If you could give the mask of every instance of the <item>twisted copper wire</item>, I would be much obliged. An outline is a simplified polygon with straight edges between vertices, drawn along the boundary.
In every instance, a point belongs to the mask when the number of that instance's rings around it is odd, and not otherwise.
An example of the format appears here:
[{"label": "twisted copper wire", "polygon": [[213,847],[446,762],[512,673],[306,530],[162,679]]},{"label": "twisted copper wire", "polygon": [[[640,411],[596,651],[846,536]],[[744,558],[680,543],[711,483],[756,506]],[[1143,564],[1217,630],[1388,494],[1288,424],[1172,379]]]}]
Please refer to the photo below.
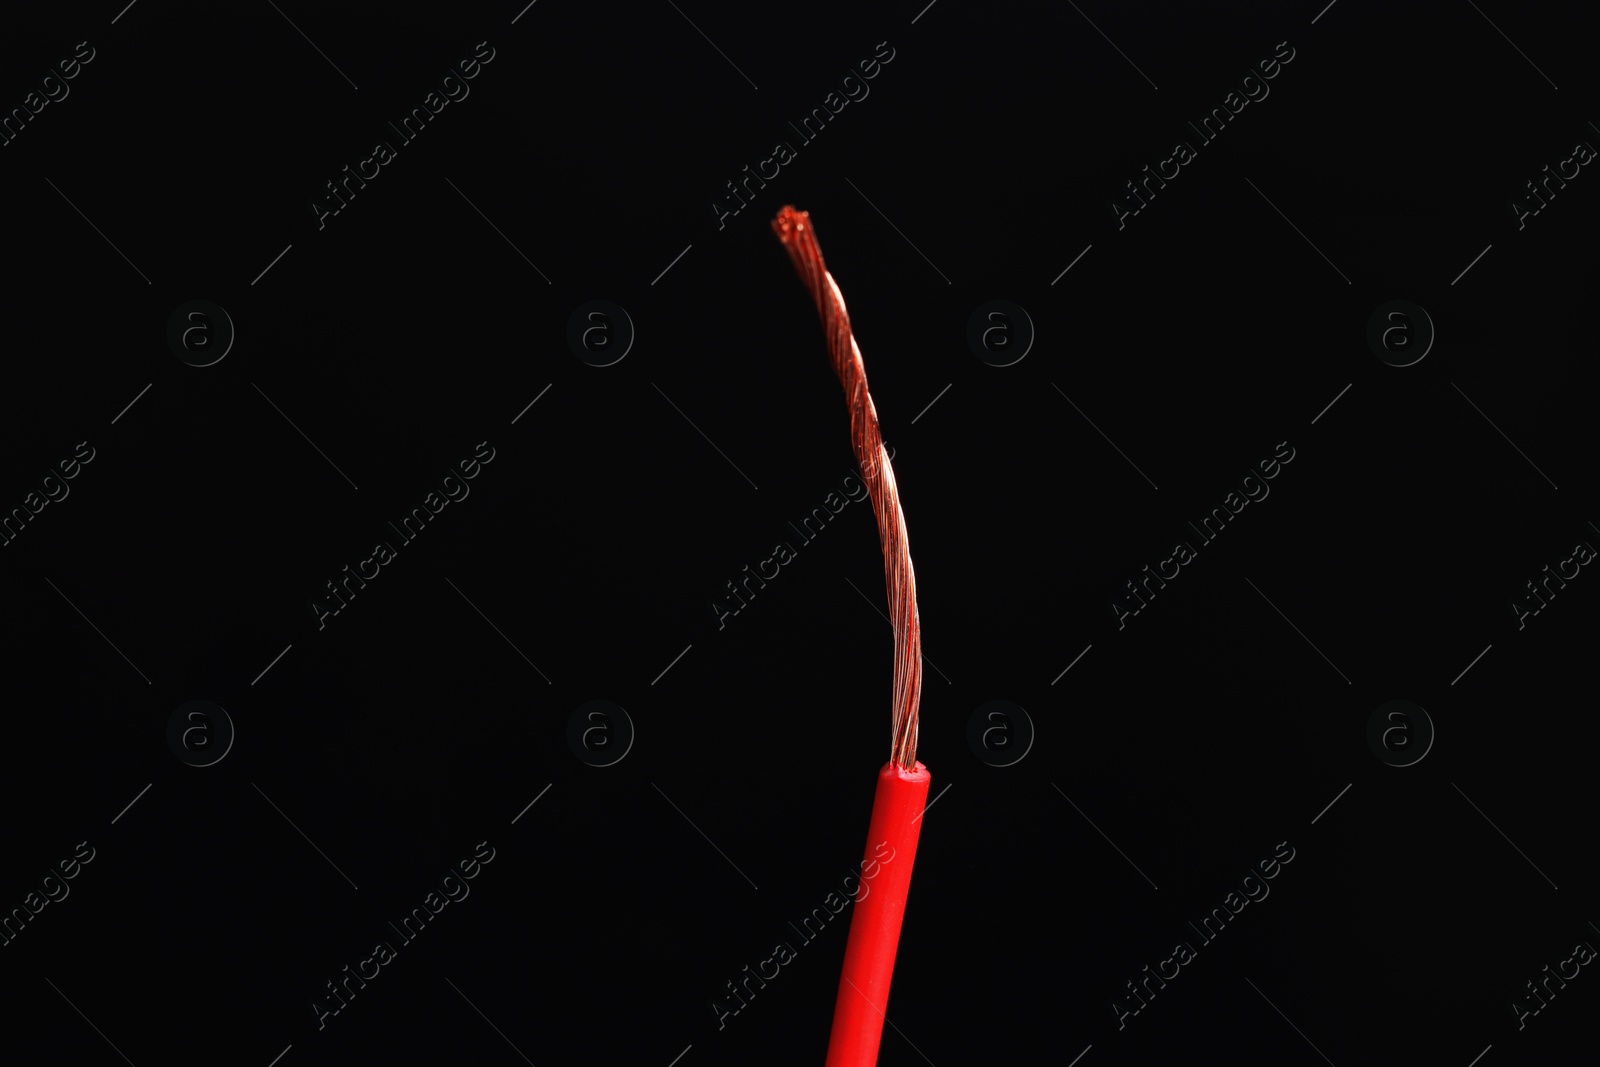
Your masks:
[{"label": "twisted copper wire", "polygon": [[905,524],[892,467],[881,437],[878,417],[868,389],[862,354],[854,338],[841,291],[826,267],[807,213],[785,205],[771,224],[812,296],[824,325],[831,361],[849,402],[852,446],[875,512],[884,559],[891,620],[895,635],[895,653],[891,760],[910,771],[915,767],[921,682],[920,634],[914,576]]}]

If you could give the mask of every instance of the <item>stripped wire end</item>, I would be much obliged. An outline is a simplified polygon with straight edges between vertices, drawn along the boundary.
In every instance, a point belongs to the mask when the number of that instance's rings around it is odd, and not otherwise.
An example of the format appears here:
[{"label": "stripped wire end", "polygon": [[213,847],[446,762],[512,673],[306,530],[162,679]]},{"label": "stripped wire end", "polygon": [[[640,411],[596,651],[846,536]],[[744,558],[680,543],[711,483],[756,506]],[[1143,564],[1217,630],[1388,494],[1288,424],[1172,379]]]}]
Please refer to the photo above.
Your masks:
[{"label": "stripped wire end", "polygon": [[922,669],[915,582],[906,529],[891,462],[882,441],[878,417],[868,388],[862,355],[852,333],[842,293],[825,265],[808,213],[784,206],[771,223],[816,304],[824,328],[831,361],[849,403],[852,447],[875,512],[884,559],[891,620],[895,636],[891,761],[909,772],[915,770]]}]

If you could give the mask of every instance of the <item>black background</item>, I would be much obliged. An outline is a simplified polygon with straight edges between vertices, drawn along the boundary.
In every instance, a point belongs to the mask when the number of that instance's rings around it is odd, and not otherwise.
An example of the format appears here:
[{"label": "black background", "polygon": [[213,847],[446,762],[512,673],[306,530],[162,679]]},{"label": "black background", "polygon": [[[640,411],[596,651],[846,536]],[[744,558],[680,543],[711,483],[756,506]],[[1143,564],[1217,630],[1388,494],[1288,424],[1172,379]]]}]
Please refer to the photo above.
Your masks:
[{"label": "black background", "polygon": [[[845,406],[813,308],[767,223],[785,202],[809,211],[850,310],[906,509],[926,654],[920,756],[934,775],[880,1063],[1073,1062],[1589,1063],[1599,981],[1587,968],[1520,1031],[1510,1000],[1600,931],[1592,837],[1594,602],[1588,567],[1519,630],[1512,597],[1599,532],[1592,459],[1594,182],[1588,166],[1520,230],[1510,200],[1599,130],[1584,5],[1310,3],[695,4],[211,5],[115,0],[5,19],[0,106],[9,111],[84,39],[96,56],[0,155],[6,270],[0,505],[9,513],[80,440],[96,457],[0,554],[6,635],[3,911],[84,841],[96,857],[0,954],[5,1049],[15,1061],[282,1063],[821,1063],[849,912],[720,1027],[711,1000],[782,940],[859,862],[876,771],[887,757],[892,640],[870,507],[853,503],[720,630],[711,601],[853,470]],[[455,503],[320,630],[310,603],[481,440],[496,456]],[[483,840],[496,851],[471,888],[320,1031],[310,1003]],[[1282,441],[1295,451],[1259,500],[1120,630],[1111,601]],[[485,39],[495,57],[427,129],[320,230],[309,202]],[[1295,58],[1123,229],[1109,203],[1285,40]],[[591,298],[624,306],[638,334],[621,363],[591,367],[566,345],[567,316]],[[1425,360],[1390,367],[1365,342],[1368,315],[1392,298],[1424,306],[1438,334]],[[238,735],[221,763],[187,767],[166,744],[172,710],[196,698],[225,707]],[[193,298],[224,306],[238,334],[221,363],[189,367],[166,344],[168,316]],[[1024,306],[1038,335],[1022,362],[994,368],[967,347],[968,316],[992,298]],[[594,698],[624,706],[638,734],[621,763],[591,768],[566,743],[568,716]],[[1437,736],[1421,763],[1391,768],[1366,743],[1368,716],[1392,698],[1425,707]],[[968,716],[991,698],[1025,707],[1038,735],[1021,763],[990,767],[967,744]],[[1211,945],[1189,930],[1282,841],[1295,858]],[[886,40],[894,58],[810,145],[788,129]],[[720,229],[710,201],[783,139],[799,156]],[[1199,957],[1120,1030],[1112,1000],[1186,939]]]}]

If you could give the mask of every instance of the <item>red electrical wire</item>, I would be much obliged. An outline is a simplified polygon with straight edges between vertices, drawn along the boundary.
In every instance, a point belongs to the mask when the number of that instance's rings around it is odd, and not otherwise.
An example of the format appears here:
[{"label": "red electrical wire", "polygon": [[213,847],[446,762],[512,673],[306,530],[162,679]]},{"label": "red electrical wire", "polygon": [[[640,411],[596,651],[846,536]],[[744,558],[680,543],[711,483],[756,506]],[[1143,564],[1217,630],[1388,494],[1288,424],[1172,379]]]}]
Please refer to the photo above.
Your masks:
[{"label": "red electrical wire", "polygon": [[874,508],[883,552],[896,649],[890,759],[879,772],[856,906],[849,933],[825,1067],[875,1067],[898,943],[926,798],[932,777],[916,756],[921,679],[920,631],[907,533],[891,464],[881,438],[876,410],[868,389],[862,356],[851,331],[842,293],[826,268],[807,213],[786,205],[771,223],[814,300],[823,323],[832,362],[849,401],[852,445]]}]

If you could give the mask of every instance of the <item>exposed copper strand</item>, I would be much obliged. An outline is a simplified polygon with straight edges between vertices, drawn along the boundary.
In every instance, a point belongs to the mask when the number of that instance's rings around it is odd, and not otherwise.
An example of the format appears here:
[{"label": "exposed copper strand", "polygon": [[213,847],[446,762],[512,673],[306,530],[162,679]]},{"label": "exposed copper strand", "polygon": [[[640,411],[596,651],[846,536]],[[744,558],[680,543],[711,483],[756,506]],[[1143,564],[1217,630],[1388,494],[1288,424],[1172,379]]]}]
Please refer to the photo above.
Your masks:
[{"label": "exposed copper strand", "polygon": [[807,213],[786,205],[771,223],[812,296],[822,320],[831,360],[849,403],[852,446],[873,506],[885,561],[886,583],[895,638],[895,653],[891,760],[910,771],[915,766],[922,671],[915,582],[906,529],[893,471],[881,437],[878,417],[868,389],[862,354],[854,338],[842,293],[826,267]]}]

